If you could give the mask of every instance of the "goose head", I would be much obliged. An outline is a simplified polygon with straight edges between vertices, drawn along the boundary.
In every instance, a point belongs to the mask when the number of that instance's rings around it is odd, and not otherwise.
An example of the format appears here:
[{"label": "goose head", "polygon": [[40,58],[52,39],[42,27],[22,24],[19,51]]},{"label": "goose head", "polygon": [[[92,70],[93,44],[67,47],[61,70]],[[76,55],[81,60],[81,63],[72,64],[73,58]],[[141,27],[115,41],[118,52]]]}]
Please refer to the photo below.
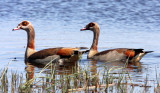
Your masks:
[{"label": "goose head", "polygon": [[99,23],[93,22],[89,23],[88,25],[85,25],[87,26],[80,30],[82,31],[86,30],[90,30],[94,32],[95,31],[97,31],[95,30],[100,28],[98,24]]},{"label": "goose head", "polygon": [[23,21],[19,24],[18,25],[18,26],[11,31],[13,31],[23,29],[21,30],[29,31],[31,26],[32,27],[34,26],[30,23],[32,22],[27,21]]}]

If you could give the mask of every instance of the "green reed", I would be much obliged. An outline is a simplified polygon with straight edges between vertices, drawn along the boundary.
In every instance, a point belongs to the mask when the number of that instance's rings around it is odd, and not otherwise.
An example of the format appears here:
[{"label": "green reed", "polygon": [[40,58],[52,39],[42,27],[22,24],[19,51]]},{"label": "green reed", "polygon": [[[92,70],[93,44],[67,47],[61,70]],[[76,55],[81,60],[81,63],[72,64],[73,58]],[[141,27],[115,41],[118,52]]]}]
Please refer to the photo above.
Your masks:
[{"label": "green reed", "polygon": [[[64,72],[66,71],[65,67],[62,72],[62,73],[57,72],[57,65],[56,65],[51,62],[52,63],[47,64],[39,73],[34,76],[34,78],[30,79],[25,75],[21,73],[15,72],[11,72],[11,76],[8,74],[10,74],[8,71],[8,66],[2,70],[0,72],[1,79],[0,82],[0,92],[6,93],[10,92],[15,93],[19,92],[20,93],[49,92],[60,92],[64,93],[69,92],[75,92],[79,91],[88,92],[122,92],[120,93],[133,92],[134,90],[134,85],[136,84],[133,84],[132,79],[128,71],[124,69],[126,68],[124,67],[117,67],[115,66],[109,69],[108,68],[104,66],[104,69],[101,69],[101,70],[94,73],[90,71],[90,67],[88,66],[83,67],[85,68],[81,68],[78,61],[77,65],[73,66],[71,71],[68,75],[68,72]],[[148,78],[147,74],[146,76],[146,82],[144,82],[144,88],[147,88],[148,86],[148,82],[147,84]],[[160,91],[158,79],[157,81],[157,86],[155,89],[155,91]],[[112,71],[116,71],[117,70],[122,70],[122,73],[112,73]],[[45,71],[47,70],[51,70],[49,72]],[[131,88],[131,90],[128,90],[128,88]],[[157,74],[157,78],[159,77]]]}]

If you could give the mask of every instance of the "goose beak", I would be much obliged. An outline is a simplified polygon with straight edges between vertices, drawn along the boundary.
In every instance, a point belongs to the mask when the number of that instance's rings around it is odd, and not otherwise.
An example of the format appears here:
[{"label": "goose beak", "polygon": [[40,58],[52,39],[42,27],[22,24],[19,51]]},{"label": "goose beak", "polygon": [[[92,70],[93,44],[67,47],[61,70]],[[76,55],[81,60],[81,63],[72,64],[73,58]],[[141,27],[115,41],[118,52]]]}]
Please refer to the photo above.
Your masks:
[{"label": "goose beak", "polygon": [[18,30],[22,28],[19,26],[15,27],[17,28],[12,29],[12,31]]},{"label": "goose beak", "polygon": [[82,29],[79,30],[81,31],[88,30],[86,28],[82,28]]}]

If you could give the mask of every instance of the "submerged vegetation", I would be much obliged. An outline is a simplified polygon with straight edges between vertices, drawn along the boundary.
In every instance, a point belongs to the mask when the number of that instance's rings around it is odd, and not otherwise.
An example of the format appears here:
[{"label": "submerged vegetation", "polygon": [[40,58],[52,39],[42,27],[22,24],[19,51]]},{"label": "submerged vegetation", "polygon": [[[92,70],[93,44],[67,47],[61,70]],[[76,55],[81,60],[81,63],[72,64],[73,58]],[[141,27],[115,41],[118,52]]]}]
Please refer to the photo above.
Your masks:
[{"label": "submerged vegetation", "polygon": [[[82,68],[76,62],[74,65],[67,67],[69,66],[60,66],[50,63],[49,63],[41,69],[41,71],[35,74],[35,66],[27,63],[26,72],[27,70],[26,75],[25,75],[21,73],[14,72],[8,73],[8,67],[7,67],[0,71],[0,92],[6,93],[10,92],[15,93],[36,93],[53,92],[51,93],[60,92],[64,93],[71,92],[78,92],[76,91],[83,92],[99,92],[126,93],[141,92],[145,92],[149,91],[149,88],[153,87],[152,84],[148,84],[148,78],[147,74],[146,77],[143,83],[144,84],[137,84],[133,83],[133,80],[129,73],[126,69],[128,64],[125,64],[124,67],[114,66],[110,68],[108,68],[104,66],[101,70],[97,71],[96,67],[90,67],[89,65]],[[156,93],[160,93],[160,87],[158,79],[155,82],[156,86],[153,91]],[[141,90],[137,91],[137,87],[141,87]],[[116,73],[114,72],[118,70],[122,71]],[[156,77],[157,79],[159,76],[157,72]]]}]

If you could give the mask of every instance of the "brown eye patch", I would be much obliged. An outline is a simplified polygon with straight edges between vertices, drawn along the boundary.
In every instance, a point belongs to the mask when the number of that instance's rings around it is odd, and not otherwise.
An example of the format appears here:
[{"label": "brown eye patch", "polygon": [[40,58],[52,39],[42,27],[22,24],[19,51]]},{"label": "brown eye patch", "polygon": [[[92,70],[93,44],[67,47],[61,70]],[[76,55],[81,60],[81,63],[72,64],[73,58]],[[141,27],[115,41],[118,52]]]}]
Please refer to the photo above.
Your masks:
[{"label": "brown eye patch", "polygon": [[23,21],[22,24],[23,26],[27,26],[29,23],[27,21]]},{"label": "brown eye patch", "polygon": [[92,27],[96,25],[93,23],[91,23],[90,22],[89,27]]}]

